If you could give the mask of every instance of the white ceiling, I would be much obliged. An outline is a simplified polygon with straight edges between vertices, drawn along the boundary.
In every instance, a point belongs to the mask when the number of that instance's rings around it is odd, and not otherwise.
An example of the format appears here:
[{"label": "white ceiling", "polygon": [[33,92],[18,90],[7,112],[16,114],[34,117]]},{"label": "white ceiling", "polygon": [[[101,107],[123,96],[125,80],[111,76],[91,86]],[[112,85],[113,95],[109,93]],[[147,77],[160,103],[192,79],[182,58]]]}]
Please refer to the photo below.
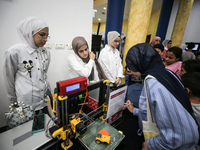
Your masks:
[{"label": "white ceiling", "polygon": [[[106,22],[106,16],[107,10],[102,9],[105,7],[107,8],[107,3],[105,3],[105,4],[94,7],[95,10],[97,10],[97,12],[95,12],[95,17],[93,17],[93,23],[97,23],[101,22],[102,23]],[[124,18],[122,19],[127,20],[129,16],[130,4],[131,0],[125,0],[125,5],[124,14]],[[152,12],[156,11],[157,9],[161,8],[162,2],[162,0],[154,0],[153,5]],[[101,18],[101,21],[98,20],[98,18]]]}]

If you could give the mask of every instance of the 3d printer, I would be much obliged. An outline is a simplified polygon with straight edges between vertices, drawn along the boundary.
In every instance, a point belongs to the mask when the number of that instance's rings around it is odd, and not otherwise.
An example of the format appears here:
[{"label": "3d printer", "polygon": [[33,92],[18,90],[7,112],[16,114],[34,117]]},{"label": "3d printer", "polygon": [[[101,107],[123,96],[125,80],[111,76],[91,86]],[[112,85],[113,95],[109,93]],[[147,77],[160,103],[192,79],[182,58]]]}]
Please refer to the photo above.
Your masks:
[{"label": "3d printer", "polygon": [[[76,78],[68,80],[57,82],[57,97],[55,106],[56,108],[57,124],[58,125],[51,128],[50,129],[50,134],[51,132],[53,138],[54,138],[58,137],[61,141],[62,139],[61,147],[66,150],[70,148],[73,144],[71,140],[69,140],[75,137],[77,137],[85,133],[87,129],[87,122],[90,121],[91,123],[91,118],[98,117],[102,115],[103,113],[102,104],[103,104],[105,100],[105,96],[101,96],[105,94],[106,82],[100,81],[94,84],[92,84],[88,86],[87,83],[87,78],[85,77],[78,77],[80,78]],[[81,111],[85,102],[87,99],[89,91],[96,89],[97,88],[99,88],[99,100],[98,105],[99,107],[93,111],[89,112],[88,114],[81,117],[80,117],[82,113]],[[80,100],[81,102],[84,97],[84,101],[78,113],[76,113],[71,118],[69,112],[70,108],[70,104],[71,102],[76,100],[76,101]]]}]

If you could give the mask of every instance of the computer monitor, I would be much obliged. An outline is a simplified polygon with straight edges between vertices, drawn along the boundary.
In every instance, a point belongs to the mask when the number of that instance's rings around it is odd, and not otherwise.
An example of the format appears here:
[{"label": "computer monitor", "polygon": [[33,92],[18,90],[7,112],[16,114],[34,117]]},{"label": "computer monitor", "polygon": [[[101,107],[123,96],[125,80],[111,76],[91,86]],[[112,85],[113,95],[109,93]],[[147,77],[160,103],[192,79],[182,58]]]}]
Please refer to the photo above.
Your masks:
[{"label": "computer monitor", "polygon": [[194,51],[198,50],[199,44],[195,44],[195,47],[191,50],[196,50]]},{"label": "computer monitor", "polygon": [[[192,43],[194,44],[194,48],[192,50],[194,51],[198,51],[200,46],[199,47],[200,43]],[[187,42],[185,44],[187,45],[192,42]],[[187,48],[184,50],[188,50],[188,48]]]}]

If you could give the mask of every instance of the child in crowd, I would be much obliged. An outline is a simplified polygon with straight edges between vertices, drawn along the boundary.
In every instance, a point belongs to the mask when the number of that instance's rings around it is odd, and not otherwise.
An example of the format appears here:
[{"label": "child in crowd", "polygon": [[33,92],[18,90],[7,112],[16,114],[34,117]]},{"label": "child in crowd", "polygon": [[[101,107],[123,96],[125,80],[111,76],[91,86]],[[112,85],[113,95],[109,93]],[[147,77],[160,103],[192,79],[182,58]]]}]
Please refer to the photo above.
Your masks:
[{"label": "child in crowd", "polygon": [[186,88],[188,92],[191,103],[194,113],[195,116],[199,126],[200,126],[200,91],[199,93],[200,89],[200,85],[199,87],[200,79],[200,72],[191,72],[184,74],[182,77],[182,82],[183,84]]},{"label": "child in crowd", "polygon": [[167,50],[170,48],[171,48],[172,44],[172,41],[167,39],[163,41],[162,44],[164,46],[164,50],[162,56],[161,54],[161,58],[165,58]]},{"label": "child in crowd", "polygon": [[[161,57],[163,54],[164,50],[164,46],[161,44],[156,44],[154,47],[154,48],[160,55]],[[160,57],[162,58],[162,61],[164,61],[164,58]]]},{"label": "child in crowd", "polygon": [[139,102],[139,108],[134,107],[132,102],[129,100],[124,104],[127,109],[134,115],[138,116],[138,120],[140,129],[137,133],[141,135],[143,128],[142,121],[147,121],[147,96],[148,94],[149,105],[153,117],[158,128],[160,132],[160,135],[151,138],[143,143],[143,150],[153,150],[157,149],[159,150],[164,149],[168,150],[173,148],[173,150],[178,149],[182,150],[191,149],[195,148],[197,144],[199,139],[198,126],[193,116],[193,112],[191,104],[187,93],[185,89],[176,75],[171,72],[170,70],[166,69],[159,55],[153,47],[146,43],[142,43],[134,46],[130,48],[127,54],[126,59],[126,63],[128,68],[134,72],[138,79],[140,77],[144,80],[148,74],[155,78],[148,78],[146,81],[146,88],[143,87],[140,97]]},{"label": "child in crowd", "polygon": [[180,59],[181,61],[182,49],[178,47],[172,47],[167,51],[164,64],[166,69],[168,69],[172,71],[180,78],[180,73],[182,62],[181,63]]},{"label": "child in crowd", "polygon": [[200,72],[200,60],[188,60],[184,62],[183,61],[180,72],[180,76],[181,78],[183,74],[191,72]]}]

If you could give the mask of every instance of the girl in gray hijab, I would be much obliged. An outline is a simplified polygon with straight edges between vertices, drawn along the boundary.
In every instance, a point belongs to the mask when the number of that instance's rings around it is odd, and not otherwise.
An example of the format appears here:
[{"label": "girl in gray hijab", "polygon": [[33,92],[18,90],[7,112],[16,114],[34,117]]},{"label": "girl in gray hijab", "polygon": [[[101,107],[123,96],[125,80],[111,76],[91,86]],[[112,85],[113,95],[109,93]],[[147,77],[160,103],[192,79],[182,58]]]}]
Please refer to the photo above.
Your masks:
[{"label": "girl in gray hijab", "polygon": [[107,79],[107,78],[104,73],[102,68],[95,57],[95,55],[93,52],[89,52],[89,49],[88,44],[84,38],[85,37],[77,36],[79,37],[75,37],[72,42],[72,46],[74,53],[70,54],[68,58],[69,70],[69,78],[74,78],[82,76],[85,76],[90,81],[98,81],[103,79]]}]

